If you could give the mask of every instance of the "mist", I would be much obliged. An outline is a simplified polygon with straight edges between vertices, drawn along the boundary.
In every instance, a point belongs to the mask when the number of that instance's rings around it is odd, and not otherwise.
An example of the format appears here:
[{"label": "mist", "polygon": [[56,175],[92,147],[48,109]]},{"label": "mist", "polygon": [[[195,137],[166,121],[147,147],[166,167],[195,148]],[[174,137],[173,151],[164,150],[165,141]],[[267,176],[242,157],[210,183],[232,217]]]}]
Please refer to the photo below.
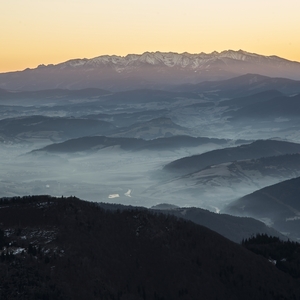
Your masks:
[{"label": "mist", "polygon": [[[156,185],[160,181],[156,177],[166,163],[184,156],[206,151],[209,147],[185,150],[171,151],[152,151],[128,152],[116,147],[109,147],[96,153],[86,154],[61,154],[31,153],[35,146],[8,145],[1,147],[0,153],[1,161],[0,180],[2,197],[42,194],[48,194],[54,196],[66,196],[75,195],[80,198],[91,201],[118,203],[150,207],[162,202],[173,203],[175,199],[161,195],[152,196],[146,191],[152,186]],[[188,204],[176,200],[176,204],[181,206]],[[117,198],[109,198],[114,194],[119,194]],[[130,190],[130,195],[124,195]]]},{"label": "mist", "polygon": [[[300,175],[300,161],[298,156],[288,156],[300,151],[295,143],[300,142],[300,119],[294,114],[297,97],[291,95],[298,89],[294,81],[275,81],[279,91],[274,91],[274,82],[265,77],[246,75],[231,80],[214,83],[208,82],[197,85],[173,86],[167,90],[143,89],[116,93],[102,89],[68,90],[58,90],[14,93],[7,91],[1,95],[0,134],[0,161],[1,165],[0,176],[1,197],[44,194],[60,197],[74,196],[90,201],[149,207],[162,203],[171,204],[181,207],[200,207],[220,214],[235,200],[262,188]],[[260,139],[281,141],[280,147],[275,149],[269,144],[270,152],[266,153],[264,144],[249,150],[248,156],[230,155],[222,161],[218,161],[219,154],[214,155],[213,150],[233,148],[239,154],[241,145],[250,145]],[[209,163],[198,168],[181,172],[175,169],[167,170],[166,166],[179,160],[205,153],[210,156]],[[285,105],[285,111],[273,109],[268,115],[268,108],[272,99],[280,106]],[[244,81],[250,79],[258,84],[247,89]],[[268,156],[278,157],[268,161],[259,159]],[[256,105],[260,110],[260,114],[255,113]],[[215,85],[221,87],[217,91]]]}]

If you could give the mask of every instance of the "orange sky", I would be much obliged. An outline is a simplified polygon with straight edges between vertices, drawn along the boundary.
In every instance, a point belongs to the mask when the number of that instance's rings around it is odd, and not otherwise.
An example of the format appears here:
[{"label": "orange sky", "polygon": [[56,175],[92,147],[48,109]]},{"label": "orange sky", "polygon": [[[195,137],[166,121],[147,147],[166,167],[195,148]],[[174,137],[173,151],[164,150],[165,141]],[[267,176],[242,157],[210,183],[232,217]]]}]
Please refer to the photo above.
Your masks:
[{"label": "orange sky", "polygon": [[245,1],[231,0],[224,1],[218,0],[203,1],[197,0],[179,0],[175,1],[167,0],[126,0],[112,0],[108,1],[90,0],[12,0],[1,3],[0,33],[1,42],[0,59],[0,72],[5,72],[36,67],[40,64],[54,64],[74,58],[90,58],[106,54],[125,55],[129,53],[142,53],[146,51],[164,51],[197,53],[204,52],[220,51],[230,49],[237,50],[241,49],[265,55],[277,55],[292,60],[300,61],[300,20],[299,16],[300,8],[300,0],[259,0]]}]

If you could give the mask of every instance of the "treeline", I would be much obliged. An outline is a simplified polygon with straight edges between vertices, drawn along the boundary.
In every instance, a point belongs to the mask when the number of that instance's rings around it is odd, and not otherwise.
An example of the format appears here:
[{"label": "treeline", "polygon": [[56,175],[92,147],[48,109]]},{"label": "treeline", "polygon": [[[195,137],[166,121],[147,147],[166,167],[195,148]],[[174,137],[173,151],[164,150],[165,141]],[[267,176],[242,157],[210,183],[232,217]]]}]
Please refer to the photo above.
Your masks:
[{"label": "treeline", "polygon": [[269,236],[266,234],[257,234],[256,236],[246,239],[242,240],[242,245],[249,250],[255,253],[263,256],[271,261],[275,264],[277,268],[289,274],[295,278],[300,278],[300,244],[296,242],[288,240],[289,241],[283,241],[276,237]]},{"label": "treeline", "polygon": [[[47,201],[60,199],[59,197],[53,197],[49,195],[26,195],[26,196],[19,197],[21,196],[5,197],[0,198],[0,206],[3,205],[21,204],[39,202],[43,202]],[[71,196],[67,197],[61,196],[61,199],[69,199],[69,200],[74,199],[80,200],[81,199],[74,197],[76,196]]]},{"label": "treeline", "polygon": [[98,204],[80,200],[74,197],[58,198],[47,196],[28,196],[5,200],[15,204],[2,206],[0,210],[1,227],[5,244],[0,256],[0,299],[46,299],[50,300],[69,299],[137,300],[150,299],[243,299],[300,299],[300,282],[279,271],[263,258],[243,249],[241,245],[229,241],[218,234],[206,228],[173,216],[136,208],[108,210]]}]

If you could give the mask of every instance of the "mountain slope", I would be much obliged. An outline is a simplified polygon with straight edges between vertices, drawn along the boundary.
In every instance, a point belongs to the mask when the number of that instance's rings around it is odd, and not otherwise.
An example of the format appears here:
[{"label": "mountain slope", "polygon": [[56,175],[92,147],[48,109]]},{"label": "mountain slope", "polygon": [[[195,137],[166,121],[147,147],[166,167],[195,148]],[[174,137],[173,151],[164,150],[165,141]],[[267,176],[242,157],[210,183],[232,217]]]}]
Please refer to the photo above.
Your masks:
[{"label": "mountain slope", "polygon": [[174,161],[168,164],[164,168],[164,170],[172,172],[181,174],[185,174],[195,172],[205,168],[209,166],[238,160],[261,158],[261,157],[278,155],[296,153],[300,152],[300,144],[288,142],[272,140],[258,140],[250,144],[234,147],[215,150],[211,151],[198,155],[182,158]]},{"label": "mountain slope", "polygon": [[11,118],[0,120],[0,136],[2,136],[4,140],[22,141],[39,140],[48,139],[54,141],[88,135],[111,133],[115,126],[106,121],[77,118],[57,117],[49,117],[34,115],[34,116]]},{"label": "mountain slope", "polygon": [[300,80],[300,63],[273,56],[263,56],[241,50],[237,51],[229,50],[220,53],[216,52],[195,54],[184,53],[180,54],[176,53],[146,52],[140,55],[130,54],[125,57],[115,56],[101,56],[90,59],[75,59],[55,65],[41,65],[35,69],[27,69],[23,71],[0,74],[0,88],[18,90],[32,90],[60,88],[77,89],[95,87],[110,90],[127,90],[141,88],[160,88],[176,84],[195,83],[207,80],[214,80],[227,79],[236,76],[251,73],[269,76],[283,77]]},{"label": "mountain slope", "polygon": [[198,137],[198,138],[187,136],[178,136],[163,138],[159,138],[151,140],[146,140],[134,138],[120,137],[92,136],[88,137],[84,137],[70,140],[60,143],[52,144],[40,149],[32,151],[34,152],[41,151],[63,153],[72,153],[84,151],[88,152],[97,151],[109,147],[113,147],[117,146],[124,150],[133,151],[151,150],[158,151],[177,149],[185,147],[196,147],[202,145],[211,143],[220,144],[225,144],[228,140],[204,138]]},{"label": "mountain slope", "polygon": [[300,94],[290,97],[285,96],[277,97],[262,102],[250,104],[237,110],[237,111],[231,113],[232,118],[230,120],[234,121],[240,119],[247,118],[253,120],[257,120],[261,119],[265,121],[271,119],[283,117],[287,117],[298,118],[300,111]]},{"label": "mountain slope", "polygon": [[[168,180],[163,180],[158,184],[154,185],[147,189],[147,193],[153,197],[163,199],[176,199],[181,198],[185,199],[186,203],[207,208],[211,210],[222,210],[226,204],[230,203],[232,199],[236,199],[259,189],[278,182],[300,176],[300,154],[293,154],[281,155],[248,160],[242,160],[210,166],[199,171]],[[192,203],[186,201],[193,201]]]},{"label": "mountain slope", "polygon": [[269,90],[261,92],[253,94],[252,94],[248,96],[236,98],[231,99],[222,101],[219,105],[222,106],[228,106],[232,108],[234,108],[238,107],[238,108],[262,102],[278,97],[283,96],[283,94],[277,90]]},{"label": "mountain slope", "polygon": [[300,234],[299,230],[300,226],[300,203],[299,199],[300,187],[300,178],[298,178],[287,180],[271,186],[266,187],[251,194],[245,196],[235,201],[228,206],[225,211],[232,214],[245,216],[249,216],[260,219],[272,224],[272,225],[276,230],[290,234],[292,237],[300,239]]},{"label": "mountain slope", "polygon": [[15,254],[3,254],[0,263],[0,299],[31,299],[35,298],[62,299],[196,299],[200,297],[204,299],[274,299],[275,295],[281,299],[297,299],[300,295],[299,281],[280,271],[265,258],[258,256],[204,227],[168,216],[137,209],[111,212],[105,211],[93,203],[88,203],[74,198],[58,199],[45,196],[37,196],[11,200],[2,200],[0,212],[1,227],[4,232],[4,243],[11,244],[7,250]]},{"label": "mountain slope", "polygon": [[299,77],[297,80],[293,80],[279,77],[280,72],[273,77],[264,76],[259,73],[249,73],[239,76],[228,79],[213,81],[206,81],[195,84],[191,84],[181,85],[174,87],[175,91],[198,93],[203,93],[210,97],[214,97],[218,99],[223,98],[229,98],[244,97],[272,90],[276,90],[284,94],[289,95],[300,93]]},{"label": "mountain slope", "polygon": [[[173,215],[184,219],[189,220],[195,223],[206,227],[237,243],[241,243],[243,239],[249,238],[258,233],[262,234],[266,234],[272,236],[276,236],[281,239],[286,240],[287,238],[272,228],[267,226],[262,222],[256,220],[252,218],[247,218],[237,217],[225,214],[219,214],[208,211],[200,208],[190,207],[182,208],[176,207],[169,208],[166,204],[164,208],[162,205],[158,205],[151,208],[152,209],[157,210],[163,213]],[[160,207],[163,207],[161,210]]]},{"label": "mountain slope", "polygon": [[112,133],[111,136],[118,137],[127,137],[148,139],[152,139],[165,137],[169,137],[179,135],[193,135],[194,131],[188,128],[183,127],[173,122],[170,118],[166,117],[160,117],[144,122],[135,123],[127,127],[121,128]]},{"label": "mountain slope", "polygon": [[96,99],[102,96],[110,94],[110,92],[108,91],[96,88],[88,88],[84,89],[76,90],[60,89],[53,89],[33,91],[10,91],[0,90],[0,104],[15,105],[17,104],[26,106],[31,105],[47,105],[55,103],[59,105],[70,103],[80,100],[78,99],[85,100],[89,99],[91,100]]}]

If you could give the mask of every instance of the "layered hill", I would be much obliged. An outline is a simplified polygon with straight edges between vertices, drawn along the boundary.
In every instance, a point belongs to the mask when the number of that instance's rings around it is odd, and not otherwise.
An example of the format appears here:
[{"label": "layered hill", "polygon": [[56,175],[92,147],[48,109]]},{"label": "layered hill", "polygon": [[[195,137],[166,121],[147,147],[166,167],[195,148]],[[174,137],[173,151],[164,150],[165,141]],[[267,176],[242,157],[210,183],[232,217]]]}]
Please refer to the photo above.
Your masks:
[{"label": "layered hill", "polygon": [[297,153],[300,151],[300,144],[282,141],[272,140],[258,140],[252,143],[235,147],[213,150],[199,155],[195,155],[188,157],[183,158],[174,161],[168,164],[164,168],[164,170],[179,174],[186,174],[198,171],[203,169],[209,166],[223,163],[228,162],[232,162],[238,160],[253,159],[277,155]]},{"label": "layered hill", "polygon": [[67,89],[52,89],[44,90],[40,89],[36,91],[20,91],[0,90],[0,103],[8,105],[16,105],[16,104],[28,106],[31,105],[43,105],[56,104],[60,105],[68,103],[75,103],[79,100],[86,100],[88,99],[93,100],[97,99],[102,96],[110,94],[110,92],[108,91],[96,88],[88,88],[84,89],[71,90]]},{"label": "layered hill", "polygon": [[271,119],[278,118],[282,118],[286,117],[299,119],[298,118],[300,111],[300,94],[293,96],[289,97],[285,96],[281,96],[272,98],[265,101],[261,101],[256,103],[252,103],[241,108],[236,111],[231,113],[232,120],[234,121],[244,119],[259,120],[263,120],[265,121]]},{"label": "layered hill", "polygon": [[0,88],[16,90],[34,90],[63,88],[72,89],[88,88],[95,87],[108,90],[127,90],[141,88],[162,88],[172,85],[226,79],[245,74],[251,73],[274,77],[283,77],[300,80],[300,63],[291,61],[275,56],[265,56],[240,50],[238,51],[228,50],[221,52],[213,52],[209,54],[202,53],[198,54],[179,53],[147,52],[140,55],[131,54],[124,57],[116,56],[101,56],[90,59],[74,59],[55,65],[41,65],[34,69],[0,74]]},{"label": "layered hill", "polygon": [[1,299],[31,299],[36,298],[59,299],[178,299],[196,299],[200,297],[206,299],[277,299],[297,299],[300,295],[299,281],[280,271],[265,258],[258,256],[204,227],[169,216],[138,209],[111,212],[103,210],[96,204],[81,201],[75,198],[57,199],[46,196],[35,196],[12,199],[2,199],[0,212],[1,224],[1,245],[2,251],[0,263],[0,291]]},{"label": "layered hill", "polygon": [[127,137],[148,139],[152,139],[164,137],[169,137],[179,135],[193,135],[194,131],[188,128],[179,125],[173,122],[171,118],[165,117],[160,117],[158,118],[152,119],[148,121],[143,122],[135,123],[127,127],[121,128],[112,133],[111,136],[120,137]]},{"label": "layered hill", "polygon": [[222,98],[227,99],[238,97],[243,97],[263,92],[272,90],[276,90],[284,94],[291,95],[295,94],[300,92],[299,81],[299,77],[298,80],[293,80],[286,78],[280,78],[280,72],[276,74],[276,77],[264,76],[257,72],[255,73],[249,73],[228,79],[211,81],[206,81],[195,84],[191,84],[181,85],[174,87],[174,90],[183,92],[204,93],[206,96],[211,97],[222,99]]},{"label": "layered hill", "polygon": [[35,115],[34,116],[11,118],[0,120],[0,137],[5,141],[31,141],[46,140],[59,141],[65,139],[89,135],[102,134],[106,134],[112,132],[115,126],[108,122],[100,120],[95,120],[79,118],[63,117],[50,117]]},{"label": "layered hill", "polygon": [[272,228],[259,221],[252,218],[246,218],[233,216],[226,214],[213,213],[213,212],[199,208],[191,207],[186,207],[182,208],[170,205],[165,204],[161,204],[150,208],[152,209],[167,214],[173,215],[177,217],[189,220],[195,223],[206,227],[237,243],[241,243],[243,239],[247,239],[251,237],[256,234],[265,234],[271,236],[275,236],[283,240],[287,240],[287,237],[281,234]]},{"label": "layered hill", "polygon": [[266,187],[243,197],[231,203],[225,210],[227,213],[244,216],[251,216],[263,220],[267,223],[272,225],[276,229],[287,234],[290,234],[292,237],[300,239],[300,235],[299,231],[300,225],[300,203],[299,199],[300,185],[300,177],[288,180],[287,180],[271,186]]},{"label": "layered hill", "polygon": [[207,144],[214,144],[219,145],[226,144],[228,141],[224,139],[212,139],[203,137],[178,136],[163,138],[159,138],[151,140],[147,140],[135,138],[96,136],[91,136],[68,140],[61,143],[52,144],[37,150],[32,151],[35,152],[64,153],[89,152],[98,151],[110,147],[117,147],[123,150],[132,151],[138,151],[147,150],[160,151],[178,149],[184,147],[195,147]]},{"label": "layered hill", "polygon": [[229,100],[225,100],[220,103],[219,102],[219,106],[228,106],[231,108],[241,108],[250,105],[254,105],[258,103],[263,102],[279,97],[283,96],[283,94],[277,90],[275,89],[273,90],[268,90],[252,94],[247,96],[241,97],[237,97]]},{"label": "layered hill", "polygon": [[225,204],[239,197],[241,197],[254,191],[275,183],[300,176],[300,153],[295,154],[291,154],[266,157],[256,159],[242,160],[215,165],[210,166],[198,171],[169,180],[163,180],[159,183],[147,189],[148,194],[155,197],[177,198],[181,197],[187,199],[195,199],[194,204],[198,203],[211,210],[222,210]]},{"label": "layered hill", "polygon": [[85,118],[92,119],[97,119],[107,121],[113,123],[115,126],[120,127],[127,127],[136,123],[140,123],[145,122],[163,117],[167,115],[169,111],[166,109],[153,109],[151,110],[145,110],[134,112],[121,112],[101,113],[97,113],[91,114],[84,116]]}]

